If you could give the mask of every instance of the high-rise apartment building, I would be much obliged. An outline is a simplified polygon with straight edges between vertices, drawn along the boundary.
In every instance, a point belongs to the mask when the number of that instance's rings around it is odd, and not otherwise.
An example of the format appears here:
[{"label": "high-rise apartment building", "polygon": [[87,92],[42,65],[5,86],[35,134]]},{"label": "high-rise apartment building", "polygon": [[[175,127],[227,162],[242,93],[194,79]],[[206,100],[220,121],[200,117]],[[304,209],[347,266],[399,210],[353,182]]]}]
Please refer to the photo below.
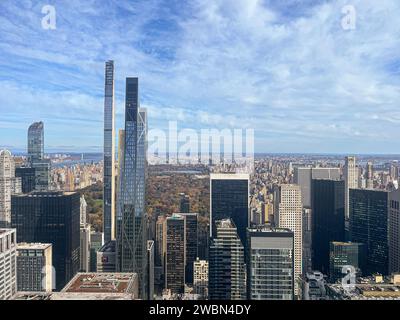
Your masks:
[{"label": "high-rise apartment building", "polygon": [[241,300],[246,299],[246,274],[244,256],[244,247],[241,241],[234,222],[230,219],[216,221],[216,232],[210,246],[209,259],[209,296],[210,300]]},{"label": "high-rise apartment building", "polygon": [[114,61],[107,61],[105,65],[105,86],[104,109],[104,167],[103,171],[104,177],[103,210],[103,230],[105,243],[115,239],[115,162],[115,138],[114,119],[115,115],[114,104]]},{"label": "high-rise apartment building", "polygon": [[139,293],[141,297],[146,297],[146,263],[147,229],[145,211],[145,192],[147,157],[147,119],[145,109],[139,108],[139,93],[138,78],[126,78],[125,129],[125,137],[123,157],[120,164],[119,182],[120,182],[118,198],[117,213],[117,271],[122,272],[134,272],[138,274],[139,284]]},{"label": "high-rise apartment building", "polygon": [[195,262],[194,261],[194,266],[193,287],[194,293],[200,295],[205,300],[208,296],[208,283],[209,279],[208,276],[209,270],[209,266],[208,261],[197,258]]},{"label": "high-rise apartment building", "polygon": [[186,221],[184,217],[178,214],[175,214],[170,217],[166,218],[165,225],[165,242],[166,240],[165,247],[166,248],[165,255],[165,288],[170,289],[172,294],[183,294],[185,286],[185,277],[186,255]]},{"label": "high-rise apartment building", "polygon": [[329,253],[331,241],[345,241],[345,235],[344,197],[345,195],[344,185],[344,181],[336,180],[324,180],[312,179],[312,241],[313,269],[328,275],[329,269]]},{"label": "high-rise apartment building", "polygon": [[232,219],[237,229],[238,234],[243,245],[246,246],[246,230],[250,223],[249,208],[249,174],[210,174],[210,234],[211,238],[214,238],[216,233],[216,220]]},{"label": "high-rise apartment building", "polygon": [[290,229],[294,234],[294,273],[295,295],[298,295],[299,291],[299,285],[302,272],[303,228],[302,224],[303,220],[303,209],[301,199],[301,191],[300,186],[292,184],[287,184],[276,187],[274,194],[274,199],[275,203],[274,206],[275,210],[274,217],[276,227]]},{"label": "high-rise apartment building", "polygon": [[8,150],[1,150],[0,153],[0,227],[9,227],[11,220],[11,195],[14,193],[21,193],[21,178],[15,178],[15,165],[14,160],[11,154]]},{"label": "high-rise apartment building", "polygon": [[53,252],[53,262],[56,273],[56,289],[59,290],[79,271],[80,265],[80,197],[78,193],[48,192],[41,192],[25,195],[12,195],[12,210],[11,223],[12,227],[17,229],[17,238],[18,242],[36,243],[51,243]]},{"label": "high-rise apartment building", "polygon": [[366,188],[368,189],[372,189],[374,188],[373,181],[373,166],[372,162],[368,162],[367,164],[366,173]]},{"label": "high-rise apartment building", "polygon": [[80,272],[89,272],[90,270],[90,244],[91,226],[87,224],[82,225],[81,223],[80,228]]},{"label": "high-rise apartment building", "polygon": [[18,243],[17,248],[17,291],[34,292],[52,292],[53,286],[53,275],[52,252],[52,245],[48,243]]},{"label": "high-rise apartment building", "polygon": [[17,291],[16,260],[16,247],[17,249],[16,230],[14,229],[0,229],[0,300],[9,300],[15,295]]},{"label": "high-rise apartment building", "polygon": [[248,299],[253,300],[294,300],[294,286],[295,282],[294,277],[295,263],[294,258],[295,254],[294,241],[295,235],[290,229],[280,228],[271,228],[266,226],[258,228],[248,228],[247,265],[247,289]]},{"label": "high-rise apartment building", "polygon": [[350,238],[352,242],[364,243],[366,245],[367,257],[368,262],[365,269],[365,275],[371,275],[378,272],[382,275],[388,275],[389,256],[388,239],[389,196],[388,192],[380,190],[351,189],[349,193],[350,225]]},{"label": "high-rise apartment building", "polygon": [[349,217],[349,190],[351,189],[355,189],[359,187],[358,184],[359,169],[356,165],[356,158],[351,156],[349,156],[345,158],[345,164],[343,169],[345,185],[345,216],[348,221]]},{"label": "high-rise apartment building", "polygon": [[389,274],[396,273],[400,273],[400,188],[389,193],[389,214],[388,223],[389,257]]},{"label": "high-rise apartment building", "polygon": [[35,191],[48,191],[50,187],[50,179],[51,165],[50,160],[44,158],[44,126],[43,122],[34,122],[28,129],[28,155],[30,166],[35,169]]}]

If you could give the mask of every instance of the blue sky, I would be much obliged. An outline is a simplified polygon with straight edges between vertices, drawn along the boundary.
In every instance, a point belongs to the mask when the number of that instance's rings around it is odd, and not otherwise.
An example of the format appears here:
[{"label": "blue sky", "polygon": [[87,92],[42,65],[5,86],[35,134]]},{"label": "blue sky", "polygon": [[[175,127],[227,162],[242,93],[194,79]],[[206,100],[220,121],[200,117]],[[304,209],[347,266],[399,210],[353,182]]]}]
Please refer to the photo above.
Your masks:
[{"label": "blue sky", "polygon": [[[116,68],[117,128],[123,127],[124,77],[139,76],[141,105],[149,109],[149,128],[166,128],[168,120],[178,120],[179,128],[253,128],[255,132],[255,150],[262,152],[400,153],[400,2],[396,0],[349,0],[345,1],[301,0],[206,0],[180,1],[77,0],[59,1],[1,0],[0,5],[0,146],[20,150],[26,147],[26,131],[31,122],[41,120],[45,122],[46,150],[99,151],[102,145],[104,61],[114,59]],[[46,30],[41,27],[42,7],[48,3],[56,8],[57,30]],[[357,14],[356,29],[344,30],[341,23],[343,5],[353,4]]]}]

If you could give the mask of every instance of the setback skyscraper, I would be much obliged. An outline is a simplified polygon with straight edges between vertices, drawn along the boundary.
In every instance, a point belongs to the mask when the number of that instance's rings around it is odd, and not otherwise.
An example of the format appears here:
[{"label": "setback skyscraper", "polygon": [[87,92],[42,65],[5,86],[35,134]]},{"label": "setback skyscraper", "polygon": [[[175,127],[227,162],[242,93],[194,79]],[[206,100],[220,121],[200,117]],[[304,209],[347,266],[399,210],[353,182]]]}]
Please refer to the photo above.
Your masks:
[{"label": "setback skyscraper", "polygon": [[216,232],[210,246],[209,259],[209,296],[210,300],[242,300],[246,299],[246,274],[244,256],[244,247],[238,235],[236,227],[231,219],[216,221]]},{"label": "setback skyscraper", "polygon": [[114,239],[115,239],[115,159],[115,149],[114,142],[115,138],[114,119],[115,112],[114,107],[114,61],[107,61],[105,67],[105,87],[104,110],[104,185],[103,208],[104,209],[103,222],[104,239],[106,243]]}]

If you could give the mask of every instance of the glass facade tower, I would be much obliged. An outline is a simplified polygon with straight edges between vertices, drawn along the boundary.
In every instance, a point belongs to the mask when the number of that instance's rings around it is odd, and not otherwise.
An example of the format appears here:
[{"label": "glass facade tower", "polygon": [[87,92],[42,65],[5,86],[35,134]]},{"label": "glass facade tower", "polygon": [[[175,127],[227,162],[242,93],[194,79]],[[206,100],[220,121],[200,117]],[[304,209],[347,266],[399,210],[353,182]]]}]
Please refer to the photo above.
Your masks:
[{"label": "glass facade tower", "polygon": [[120,162],[119,182],[120,184],[119,189],[117,209],[117,271],[122,272],[137,272],[139,281],[139,295],[143,298],[147,297],[146,288],[146,252],[147,242],[146,235],[145,198],[146,167],[147,161],[147,123],[146,110],[139,108],[138,78],[126,78],[126,85],[125,128],[125,137],[123,157]]}]

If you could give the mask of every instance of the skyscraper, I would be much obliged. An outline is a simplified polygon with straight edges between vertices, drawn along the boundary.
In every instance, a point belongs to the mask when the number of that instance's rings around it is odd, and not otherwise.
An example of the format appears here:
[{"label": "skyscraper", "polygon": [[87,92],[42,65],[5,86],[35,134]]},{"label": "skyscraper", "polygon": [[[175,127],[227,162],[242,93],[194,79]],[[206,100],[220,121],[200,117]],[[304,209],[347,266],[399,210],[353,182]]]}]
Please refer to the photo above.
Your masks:
[{"label": "skyscraper", "polygon": [[93,229],[90,234],[90,271],[93,272],[97,272],[97,254],[99,250],[103,247],[104,243],[104,233],[95,231]]},{"label": "skyscraper", "polygon": [[388,275],[389,254],[388,243],[388,226],[389,204],[389,192],[378,190],[356,189],[351,189],[349,194],[350,198],[349,209],[350,207],[350,237],[352,242],[364,243],[366,246],[368,263],[365,269],[365,274],[370,275],[377,273],[384,275]]},{"label": "skyscraper", "polygon": [[317,168],[305,167],[294,167],[294,184],[299,185],[301,189],[302,201],[303,207],[307,208],[311,208],[311,189],[312,179],[321,179],[340,180],[340,172],[339,168],[325,168],[321,167]]},{"label": "skyscraper", "polygon": [[15,178],[15,165],[14,160],[11,154],[8,150],[1,150],[0,153],[0,227],[9,227],[11,220],[11,197],[12,193],[19,193],[20,191],[21,178]]},{"label": "skyscraper", "polygon": [[114,143],[115,139],[114,118],[115,113],[114,108],[114,61],[107,61],[105,65],[105,87],[104,110],[104,180],[103,213],[103,225],[104,239],[106,243],[115,238],[115,163],[115,148]]},{"label": "skyscraper", "polygon": [[190,200],[189,196],[184,193],[181,193],[180,196],[180,212],[183,213],[189,213],[190,211]]},{"label": "skyscraper", "polygon": [[145,193],[147,154],[147,121],[145,109],[140,109],[139,106],[138,78],[126,78],[126,85],[125,126],[125,137],[123,157],[120,166],[119,181],[120,181],[117,210],[117,270],[120,272],[137,272],[139,281],[139,295],[144,298],[147,296],[146,291],[146,251],[147,241],[146,236]]},{"label": "skyscraper", "polygon": [[28,193],[35,190],[36,184],[35,176],[36,176],[35,172],[35,168],[27,167],[21,167],[19,168],[15,168],[15,176],[21,178],[21,182],[22,190],[23,193]]},{"label": "skyscraper", "polygon": [[361,277],[366,264],[366,254],[365,245],[361,243],[347,242],[334,241],[330,243],[330,281],[333,283],[345,276],[342,272],[342,268],[345,266],[353,266],[356,272],[358,277]]},{"label": "skyscraper", "polygon": [[148,292],[147,300],[153,300],[154,298],[154,266],[155,268],[154,259],[155,255],[154,254],[154,241],[152,240],[148,240],[147,243],[147,271],[147,289],[148,287],[147,294]]},{"label": "skyscraper", "polygon": [[349,217],[349,190],[358,188],[358,173],[359,173],[358,169],[356,165],[356,159],[357,158],[349,156],[345,158],[345,164],[343,169],[345,185],[345,217],[348,221]]},{"label": "skyscraper", "polygon": [[172,294],[183,294],[185,286],[185,276],[186,254],[186,222],[184,217],[178,214],[174,214],[174,215],[166,219],[166,235],[165,239],[166,243],[165,271],[165,288],[170,289]]},{"label": "skyscraper", "polygon": [[294,234],[294,275],[295,295],[298,295],[299,291],[299,282],[301,277],[302,271],[303,229],[302,223],[303,217],[303,211],[301,199],[301,191],[300,186],[291,184],[287,184],[276,187],[274,195],[274,199],[276,203],[274,205],[275,210],[274,217],[276,227],[290,229]]},{"label": "skyscraper", "polygon": [[44,126],[43,122],[34,122],[28,129],[28,155],[30,166],[35,169],[35,191],[48,191],[50,186],[50,179],[51,165],[50,160],[44,158]]},{"label": "skyscraper", "polygon": [[39,160],[43,160],[44,158],[44,126],[43,122],[34,122],[28,129],[28,155],[30,162],[33,162]]},{"label": "skyscraper", "polygon": [[389,252],[389,273],[400,273],[400,189],[398,189],[389,193],[389,217],[388,222]]},{"label": "skyscraper", "polygon": [[215,237],[216,231],[216,221],[226,219],[232,219],[233,223],[234,223],[241,241],[244,246],[246,245],[246,229],[249,225],[250,221],[249,212],[249,174],[210,174],[210,234],[211,238]]},{"label": "skyscraper", "polygon": [[35,292],[35,291],[42,292],[40,291],[51,292],[53,288],[52,259],[52,244],[36,243],[18,243],[17,248],[17,285],[18,291]]},{"label": "skyscraper", "polygon": [[17,229],[17,238],[18,242],[38,243],[51,243],[53,247],[53,262],[56,273],[56,289],[59,290],[79,271],[80,265],[80,234],[79,230],[80,226],[80,198],[78,193],[48,192],[43,192],[39,193],[32,193],[28,195],[12,195],[12,210],[11,225]]},{"label": "skyscraper", "polygon": [[366,173],[366,188],[369,189],[373,189],[373,166],[372,162],[368,162],[367,164]]},{"label": "skyscraper", "polygon": [[329,253],[331,241],[345,241],[344,192],[344,182],[339,180],[324,180],[312,179],[312,241],[313,269],[328,275],[329,269]]},{"label": "skyscraper", "polygon": [[247,265],[247,287],[248,299],[253,300],[294,300],[294,234],[291,230],[282,228],[271,228],[266,226],[258,228],[248,228]]},{"label": "skyscraper", "polygon": [[6,300],[10,299],[15,295],[17,291],[16,265],[16,250],[17,246],[16,231],[15,229],[0,229],[0,292],[0,300]]},{"label": "skyscraper", "polygon": [[209,270],[209,265],[208,261],[197,258],[195,262],[194,263],[194,276],[193,285],[194,293],[197,294],[201,295],[202,298],[206,299],[208,296],[208,288],[209,276],[208,278]]},{"label": "skyscraper", "polygon": [[238,235],[237,229],[234,223],[231,219],[216,221],[216,232],[210,246],[209,259],[209,296],[210,300],[241,300],[246,299],[246,274],[244,256],[244,247]]},{"label": "skyscraper", "polygon": [[178,213],[185,218],[186,222],[186,254],[185,277],[185,282],[188,284],[193,284],[193,263],[195,262],[198,255],[198,213]]}]

